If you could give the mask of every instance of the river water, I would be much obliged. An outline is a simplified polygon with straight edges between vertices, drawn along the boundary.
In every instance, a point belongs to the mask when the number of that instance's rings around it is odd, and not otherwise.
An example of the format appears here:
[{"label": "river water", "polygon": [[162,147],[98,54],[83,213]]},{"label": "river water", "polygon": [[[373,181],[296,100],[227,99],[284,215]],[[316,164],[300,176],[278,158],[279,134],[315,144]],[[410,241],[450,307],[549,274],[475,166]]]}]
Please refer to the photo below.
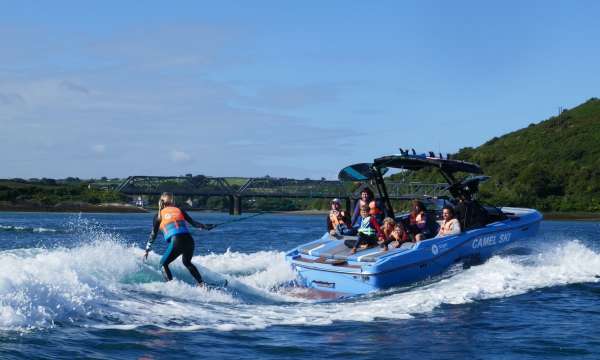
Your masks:
[{"label": "river water", "polygon": [[[193,260],[207,279],[229,278],[228,288],[197,288],[178,258],[172,267],[176,281],[164,283],[157,265],[166,245],[160,236],[147,262],[142,261],[143,248],[149,232],[153,214],[86,214],[0,213],[0,359],[84,358],[89,359],[167,359],[212,358],[261,359],[303,357],[369,359],[524,359],[553,358],[600,359],[600,222],[543,222],[537,238],[513,245],[485,263],[420,286],[394,289],[361,297],[337,300],[315,300],[302,297],[303,292],[292,287],[294,275],[284,261],[284,251],[321,236],[325,226],[324,216],[264,215],[209,231],[194,230],[197,251]],[[191,213],[194,218],[211,224],[231,219],[228,215],[217,213]]]}]

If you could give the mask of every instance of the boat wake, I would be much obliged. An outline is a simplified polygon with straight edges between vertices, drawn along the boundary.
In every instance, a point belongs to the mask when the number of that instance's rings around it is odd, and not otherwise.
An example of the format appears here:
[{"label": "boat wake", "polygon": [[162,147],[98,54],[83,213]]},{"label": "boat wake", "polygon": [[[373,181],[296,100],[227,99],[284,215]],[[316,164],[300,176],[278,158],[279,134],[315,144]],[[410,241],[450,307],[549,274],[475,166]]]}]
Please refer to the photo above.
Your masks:
[{"label": "boat wake", "polygon": [[27,227],[23,226],[5,225],[0,224],[0,231],[13,232],[20,232],[41,233],[55,233],[59,231],[56,229],[40,227]]},{"label": "boat wake", "polygon": [[129,329],[148,326],[177,330],[210,329],[214,330],[259,329],[277,325],[326,325],[336,321],[372,321],[376,319],[403,319],[430,312],[443,304],[464,304],[476,301],[520,295],[539,288],[587,282],[598,282],[600,273],[600,254],[576,240],[564,241],[554,248],[525,254],[495,256],[482,265],[459,271],[454,275],[423,286],[390,290],[380,293],[334,301],[318,301],[295,298],[290,288],[295,276],[284,260],[284,252],[264,251],[248,254],[229,251],[224,253],[199,256],[192,259],[208,282],[228,281],[227,288],[193,287],[193,279],[178,259],[172,266],[174,276],[180,280],[164,283],[158,267],[160,255],[152,253],[146,263],[142,261],[143,249],[130,246],[105,235],[95,241],[72,248],[40,248],[0,251],[0,329],[7,331],[27,331],[65,326],[83,326],[117,329]]}]

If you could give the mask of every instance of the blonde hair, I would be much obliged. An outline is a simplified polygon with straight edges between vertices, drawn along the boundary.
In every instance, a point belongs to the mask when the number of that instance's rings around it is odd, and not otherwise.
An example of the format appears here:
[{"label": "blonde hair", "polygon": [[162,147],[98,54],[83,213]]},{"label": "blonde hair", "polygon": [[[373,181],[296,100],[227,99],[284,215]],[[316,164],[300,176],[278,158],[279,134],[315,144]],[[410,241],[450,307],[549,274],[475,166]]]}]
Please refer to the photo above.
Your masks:
[{"label": "blonde hair", "polygon": [[161,215],[161,210],[167,206],[172,205],[174,205],[174,201],[173,194],[169,192],[163,192],[161,196],[160,197],[158,204],[158,218],[160,221]]},{"label": "blonde hair", "polygon": [[389,224],[393,227],[392,228],[396,226],[396,221],[394,219],[390,217],[386,217],[383,221],[383,225]]}]

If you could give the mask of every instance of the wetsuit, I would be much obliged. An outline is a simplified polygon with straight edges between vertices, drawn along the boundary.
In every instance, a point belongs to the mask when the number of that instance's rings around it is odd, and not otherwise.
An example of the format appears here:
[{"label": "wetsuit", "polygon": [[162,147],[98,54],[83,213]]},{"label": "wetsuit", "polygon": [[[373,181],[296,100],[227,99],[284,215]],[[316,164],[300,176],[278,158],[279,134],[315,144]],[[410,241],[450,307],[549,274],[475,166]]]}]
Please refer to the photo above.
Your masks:
[{"label": "wetsuit", "polygon": [[194,241],[187,227],[186,222],[190,223],[193,227],[205,228],[205,225],[194,220],[183,210],[173,206],[168,206],[161,210],[161,215],[160,220],[158,214],[154,217],[153,224],[153,228],[146,246],[146,252],[150,251],[160,229],[161,230],[168,244],[167,249],[162,257],[160,262],[167,280],[172,280],[172,275],[168,266],[173,261],[182,254],[182,260],[184,265],[199,284],[203,282],[201,275],[191,261],[194,250]]}]

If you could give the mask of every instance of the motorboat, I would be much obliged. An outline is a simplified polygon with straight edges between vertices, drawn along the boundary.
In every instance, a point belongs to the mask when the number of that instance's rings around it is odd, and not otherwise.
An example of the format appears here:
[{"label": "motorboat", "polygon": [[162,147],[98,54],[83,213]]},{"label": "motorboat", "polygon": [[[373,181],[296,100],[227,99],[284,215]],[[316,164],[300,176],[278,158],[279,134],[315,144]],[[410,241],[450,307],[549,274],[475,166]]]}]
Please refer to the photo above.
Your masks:
[{"label": "motorboat", "polygon": [[476,199],[480,183],[489,179],[477,164],[447,158],[437,157],[431,153],[420,155],[403,151],[399,154],[384,156],[376,159],[371,163],[363,163],[351,165],[341,170],[338,177],[343,181],[361,182],[376,187],[378,200],[383,204],[386,215],[408,226],[410,212],[395,214],[388,192],[384,176],[389,169],[398,169],[402,171],[416,171],[424,169],[437,169],[447,182],[446,188],[448,195],[436,198],[427,197],[427,215],[440,220],[442,205],[456,206],[463,201],[484,214],[485,222],[470,225],[468,219],[460,219],[463,227],[461,234],[447,236],[437,236],[416,242],[406,242],[387,251],[378,246],[364,249],[353,254],[347,245],[348,241],[357,240],[357,236],[341,236],[327,232],[320,238],[297,247],[287,253],[285,257],[297,274],[298,283],[302,286],[328,292],[333,292],[343,296],[363,294],[393,287],[409,285],[440,276],[455,265],[469,266],[483,262],[508,245],[535,236],[543,216],[538,210],[524,208],[483,206]]}]

